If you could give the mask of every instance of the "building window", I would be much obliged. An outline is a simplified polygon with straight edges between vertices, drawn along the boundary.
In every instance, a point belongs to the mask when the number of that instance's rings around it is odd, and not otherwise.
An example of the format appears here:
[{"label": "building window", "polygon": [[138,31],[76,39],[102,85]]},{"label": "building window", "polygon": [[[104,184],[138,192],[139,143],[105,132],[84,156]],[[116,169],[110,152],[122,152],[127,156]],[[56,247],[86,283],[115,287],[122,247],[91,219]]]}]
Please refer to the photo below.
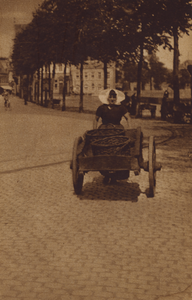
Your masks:
[{"label": "building window", "polygon": [[93,82],[92,85],[92,90],[93,90],[95,86]]},{"label": "building window", "polygon": [[98,90],[101,90],[102,87],[101,84],[98,84]]},{"label": "building window", "polygon": [[79,78],[79,72],[76,72],[76,78]]},{"label": "building window", "polygon": [[57,88],[57,83],[55,83],[55,88]]},{"label": "building window", "polygon": [[101,79],[101,72],[98,72],[98,79]]},{"label": "building window", "polygon": [[94,78],[94,72],[92,72],[91,75],[92,78]]},{"label": "building window", "polygon": [[88,76],[88,73],[86,71],[85,73],[85,77],[87,80]]},{"label": "building window", "polygon": [[107,78],[110,78],[110,72],[107,72]]}]

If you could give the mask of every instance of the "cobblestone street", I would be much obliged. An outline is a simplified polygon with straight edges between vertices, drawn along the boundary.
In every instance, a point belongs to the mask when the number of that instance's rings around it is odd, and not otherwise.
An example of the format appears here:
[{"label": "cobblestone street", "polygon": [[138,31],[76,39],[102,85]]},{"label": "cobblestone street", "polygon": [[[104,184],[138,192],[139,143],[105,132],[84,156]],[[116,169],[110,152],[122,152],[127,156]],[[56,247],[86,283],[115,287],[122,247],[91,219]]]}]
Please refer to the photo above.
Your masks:
[{"label": "cobblestone street", "polygon": [[[85,175],[82,194],[78,196],[73,191],[71,171],[69,167],[72,154],[72,149],[75,137],[82,136],[85,131],[92,129],[93,115],[48,109],[31,103],[25,106],[23,100],[13,96],[11,111],[5,111],[0,98],[0,181],[0,299],[5,300],[192,300],[192,184],[192,125],[178,125],[148,118],[132,119],[133,127],[141,126],[146,146],[149,135],[155,135],[157,144],[157,159],[163,166],[161,171],[157,173],[157,182],[155,198],[147,198],[146,193],[149,184],[148,173],[142,170],[138,177],[131,172],[128,181],[119,181],[114,185],[104,185],[99,172],[90,172]],[[143,153],[146,160],[148,155],[148,147],[143,147]],[[174,139],[170,138],[177,135]]]}]

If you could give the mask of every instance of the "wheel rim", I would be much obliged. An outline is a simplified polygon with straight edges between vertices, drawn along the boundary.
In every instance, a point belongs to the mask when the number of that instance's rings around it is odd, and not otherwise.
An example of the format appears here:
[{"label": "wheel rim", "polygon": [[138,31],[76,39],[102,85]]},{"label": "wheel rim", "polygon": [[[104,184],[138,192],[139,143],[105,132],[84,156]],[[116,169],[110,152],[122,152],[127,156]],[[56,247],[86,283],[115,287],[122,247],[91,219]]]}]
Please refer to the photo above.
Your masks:
[{"label": "wheel rim", "polygon": [[72,159],[72,176],[74,189],[76,194],[82,193],[81,192],[83,183],[84,175],[84,174],[79,172],[78,156],[77,153],[78,147],[81,142],[82,142],[82,138],[80,137],[78,138],[76,138],[74,143]]},{"label": "wheel rim", "polygon": [[155,142],[153,137],[152,135],[149,139],[149,196],[153,197],[155,192],[156,180],[156,172],[155,168],[156,160],[156,155]]}]

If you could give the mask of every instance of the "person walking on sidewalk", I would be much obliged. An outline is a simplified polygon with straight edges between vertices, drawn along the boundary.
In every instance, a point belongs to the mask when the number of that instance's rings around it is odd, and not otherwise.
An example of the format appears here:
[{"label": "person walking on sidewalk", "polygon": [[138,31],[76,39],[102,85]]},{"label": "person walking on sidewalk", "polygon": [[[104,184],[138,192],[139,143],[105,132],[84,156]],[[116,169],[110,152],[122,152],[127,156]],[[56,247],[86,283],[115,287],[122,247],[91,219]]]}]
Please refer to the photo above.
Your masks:
[{"label": "person walking on sidewalk", "polygon": [[4,90],[3,94],[2,95],[4,98],[4,102],[5,110],[7,110],[7,108],[11,109],[11,105],[10,94],[11,94],[10,90]]},{"label": "person walking on sidewalk", "polygon": [[28,97],[28,90],[26,86],[24,86],[23,89],[23,95],[24,101],[24,105],[27,105]]}]

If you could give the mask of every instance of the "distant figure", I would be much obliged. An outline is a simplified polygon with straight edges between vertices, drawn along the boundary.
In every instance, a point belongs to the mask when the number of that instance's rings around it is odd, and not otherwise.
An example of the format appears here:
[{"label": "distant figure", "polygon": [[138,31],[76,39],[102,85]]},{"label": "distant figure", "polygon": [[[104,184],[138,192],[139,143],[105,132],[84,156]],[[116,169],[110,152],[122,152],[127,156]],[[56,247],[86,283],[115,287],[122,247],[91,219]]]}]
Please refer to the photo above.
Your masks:
[{"label": "distant figure", "polygon": [[27,87],[24,87],[23,90],[23,92],[24,104],[27,105],[28,97],[28,92]]},{"label": "distant figure", "polygon": [[4,104],[6,111],[8,107],[10,109],[11,106],[10,95],[11,92],[8,90],[4,90],[3,94],[2,95],[4,98]]},{"label": "distant figure", "polygon": [[130,114],[131,110],[131,104],[132,106],[131,100],[127,93],[128,92],[123,93],[125,94],[125,98],[122,102],[121,100],[121,104],[125,106]]},{"label": "distant figure", "polygon": [[162,120],[166,120],[166,116],[167,114],[169,109],[168,109],[167,100],[169,96],[169,94],[168,90],[165,90],[162,101],[161,110],[161,118]]},{"label": "distant figure", "polygon": [[136,114],[137,100],[135,92],[131,97],[132,102],[131,111],[131,115],[135,115]]},{"label": "distant figure", "polygon": [[165,90],[164,95],[163,97],[166,98],[170,97],[169,96],[169,94],[168,90]]}]

